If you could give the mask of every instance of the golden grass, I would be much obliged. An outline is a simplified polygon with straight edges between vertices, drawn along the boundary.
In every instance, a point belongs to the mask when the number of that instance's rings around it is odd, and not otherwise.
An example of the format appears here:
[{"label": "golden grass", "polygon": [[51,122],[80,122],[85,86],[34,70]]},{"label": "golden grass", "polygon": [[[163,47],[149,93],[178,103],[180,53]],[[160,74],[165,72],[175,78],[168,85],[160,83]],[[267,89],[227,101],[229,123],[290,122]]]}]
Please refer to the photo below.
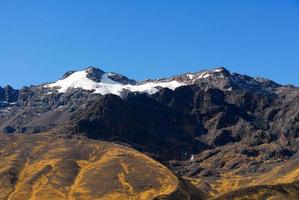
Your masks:
[{"label": "golden grass", "polygon": [[[69,140],[53,138],[39,135],[37,136],[24,136],[11,138],[12,144],[9,137],[0,134],[0,150],[2,153],[0,156],[0,199],[15,200],[62,200],[66,199],[71,200],[106,199],[112,200],[129,199],[143,200],[152,199],[161,195],[167,195],[177,190],[179,182],[175,175],[164,166],[145,155],[138,152],[130,148],[103,142],[84,139],[80,140],[70,139]],[[11,180],[11,175],[12,171],[16,182]]]}]

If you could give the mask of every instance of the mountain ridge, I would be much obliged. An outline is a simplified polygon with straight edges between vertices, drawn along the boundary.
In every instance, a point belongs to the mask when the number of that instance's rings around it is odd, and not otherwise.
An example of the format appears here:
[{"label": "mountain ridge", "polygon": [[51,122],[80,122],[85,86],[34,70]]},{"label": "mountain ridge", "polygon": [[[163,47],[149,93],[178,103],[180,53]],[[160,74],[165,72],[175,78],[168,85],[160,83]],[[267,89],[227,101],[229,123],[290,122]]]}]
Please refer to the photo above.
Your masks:
[{"label": "mountain ridge", "polygon": [[[299,151],[299,88],[292,86],[278,84],[270,80],[232,73],[224,68],[220,68],[196,73],[187,73],[167,78],[137,82],[119,74],[106,72],[99,69],[89,67],[83,71],[69,72],[56,82],[27,87],[17,90],[9,87],[0,94],[0,131],[9,134],[41,134],[45,133],[66,139],[80,137],[110,142],[129,146],[161,162],[180,177],[203,190],[212,198],[241,188],[246,192],[250,191],[255,195],[260,189],[264,191],[264,187],[257,187],[246,190],[246,185],[252,184],[255,180],[251,177],[257,177],[267,174],[271,175],[271,168],[278,169],[280,165],[286,166]],[[293,179],[281,179],[285,185],[296,181],[296,173],[285,175]],[[102,94],[94,91],[93,87],[100,90],[112,88],[112,95],[108,90]],[[174,82],[179,84],[169,88],[167,84]],[[77,78],[85,80],[78,85]],[[67,85],[58,85],[66,82],[71,84]],[[277,195],[277,187],[272,189]],[[88,88],[83,84],[88,81]],[[289,187],[293,186],[287,185],[281,188]]]},{"label": "mountain ridge", "polygon": [[[201,70],[197,72],[192,72],[180,74],[168,77],[167,78],[149,79],[138,81],[129,78],[123,75],[113,72],[106,72],[99,68],[91,66],[87,66],[83,71],[87,71],[87,78],[96,82],[101,82],[101,76],[107,73],[111,77],[105,77],[113,81],[113,79],[118,83],[125,85],[139,85],[150,82],[152,83],[172,81],[177,81],[182,84],[175,86],[171,89],[184,85],[197,84],[207,84],[205,81],[201,82],[196,80],[201,79],[205,79],[212,82],[216,80],[207,79],[212,75],[219,73],[220,76],[216,76],[221,78],[226,77],[234,79],[242,78],[242,81],[249,80],[255,84],[255,85],[259,83],[265,86],[276,87],[282,87],[280,86],[289,87],[297,87],[293,85],[281,85],[269,79],[262,78],[258,77],[252,77],[245,75],[241,75],[237,73],[232,73],[224,67],[217,67],[211,70]],[[0,87],[0,100],[5,101],[9,98],[6,94],[5,98],[5,92],[7,88],[16,92],[28,87],[27,85],[20,89],[14,89],[8,85],[4,88]],[[60,80],[66,79],[71,75],[79,71],[72,70],[65,73]],[[230,89],[230,87],[224,85],[220,86],[216,83],[209,87],[221,87],[221,89]],[[34,86],[29,86],[30,87],[38,87],[50,85],[52,83],[44,83]],[[17,98],[9,99],[9,102],[15,101]],[[237,88],[238,88],[237,84],[232,84]],[[241,89],[247,89],[242,87],[241,87]],[[237,82],[241,82],[238,79]],[[231,83],[225,83],[229,85]]]}]

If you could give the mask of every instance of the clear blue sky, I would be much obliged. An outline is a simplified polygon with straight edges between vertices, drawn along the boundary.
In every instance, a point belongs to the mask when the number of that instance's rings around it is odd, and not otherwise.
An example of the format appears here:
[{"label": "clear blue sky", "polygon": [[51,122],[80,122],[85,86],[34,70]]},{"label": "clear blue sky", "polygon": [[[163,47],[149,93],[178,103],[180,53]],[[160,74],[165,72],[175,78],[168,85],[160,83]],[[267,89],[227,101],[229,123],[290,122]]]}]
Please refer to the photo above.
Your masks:
[{"label": "clear blue sky", "polygon": [[107,71],[115,71],[136,79],[155,78],[220,66],[224,66],[232,71],[270,78],[280,83],[291,83],[299,86],[299,0],[128,0],[0,0],[0,85],[9,84],[16,87],[56,80],[66,71],[73,69],[80,69],[85,66],[92,65],[101,67]]}]

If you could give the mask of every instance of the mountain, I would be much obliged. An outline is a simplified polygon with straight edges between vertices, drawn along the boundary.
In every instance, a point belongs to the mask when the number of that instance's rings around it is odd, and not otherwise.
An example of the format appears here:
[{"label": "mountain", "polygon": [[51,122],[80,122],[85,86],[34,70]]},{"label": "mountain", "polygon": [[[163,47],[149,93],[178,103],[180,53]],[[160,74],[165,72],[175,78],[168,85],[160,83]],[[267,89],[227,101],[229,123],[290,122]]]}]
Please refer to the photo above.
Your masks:
[{"label": "mountain", "polygon": [[109,94],[113,94],[121,96],[123,94],[127,91],[132,92],[146,92],[150,94],[154,93],[158,91],[157,87],[165,87],[173,89],[182,85],[182,84],[176,81],[163,81],[155,82],[139,83],[135,80],[129,79],[125,76],[121,75],[117,73],[113,73],[111,72],[107,73],[99,69],[93,67],[89,67],[82,71],[73,72],[69,72],[64,75],[64,78],[54,83],[43,86],[49,88],[58,88],[58,92],[64,93],[73,88],[80,88],[91,91],[94,93],[103,94],[101,95]]},{"label": "mountain", "polygon": [[[291,85],[281,85],[271,80],[233,73],[222,67],[211,70],[205,70],[194,73],[187,73],[171,77],[154,80],[137,81],[117,73],[104,71],[94,67],[88,67],[81,71],[72,71],[65,73],[62,78],[52,83],[47,83],[36,86],[25,87],[17,91],[10,87],[0,88],[0,131],[7,134],[18,133],[45,135],[72,140],[77,137],[92,141],[97,140],[128,146],[148,155],[166,166],[179,177],[203,191],[210,197],[217,198],[233,198],[238,199],[240,194],[256,195],[266,191],[267,197],[278,195],[295,200],[299,196],[295,193],[279,192],[288,188],[296,188],[299,175],[298,165],[294,164],[297,159],[299,144],[299,88]],[[285,167],[293,169],[281,174],[273,174],[273,169],[278,171]],[[278,181],[272,181],[260,178],[264,177],[276,177]],[[264,196],[260,196],[256,198],[261,200]],[[268,190],[275,191],[268,194]]]}]

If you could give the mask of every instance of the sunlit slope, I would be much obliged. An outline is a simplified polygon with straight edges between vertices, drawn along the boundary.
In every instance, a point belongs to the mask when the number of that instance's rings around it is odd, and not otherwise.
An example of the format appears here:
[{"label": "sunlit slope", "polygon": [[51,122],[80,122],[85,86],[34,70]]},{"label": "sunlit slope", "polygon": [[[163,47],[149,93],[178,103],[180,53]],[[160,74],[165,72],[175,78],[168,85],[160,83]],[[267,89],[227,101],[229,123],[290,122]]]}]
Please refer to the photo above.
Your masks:
[{"label": "sunlit slope", "polygon": [[224,180],[222,182],[220,181],[223,188],[237,188],[233,191],[225,194],[214,199],[217,200],[227,199],[238,200],[258,200],[262,199],[273,200],[295,200],[299,199],[299,158],[294,158],[285,163],[283,163],[269,171],[255,176],[247,177],[242,177],[232,176],[230,181],[228,177]]},{"label": "sunlit slope", "polygon": [[[53,199],[57,200],[68,199],[105,199],[109,200],[134,199],[151,199],[155,198],[172,199],[186,199],[190,197],[187,186],[182,187],[183,184],[176,178],[176,176],[165,167],[147,156],[129,148],[109,143],[80,138],[76,139],[66,139],[40,135],[32,136],[19,135],[13,136],[8,136],[0,134],[0,199],[16,200],[33,199],[39,200]],[[198,195],[196,198],[201,199]]]},{"label": "sunlit slope", "polygon": [[285,200],[298,200],[299,198],[299,182],[295,182],[287,184],[267,185],[253,186],[241,189],[228,193],[216,198],[213,198],[213,200],[228,200],[226,199],[233,200]]},{"label": "sunlit slope", "polygon": [[[283,186],[288,187],[294,183],[299,181],[299,159],[292,159],[279,165],[268,171],[264,172],[256,173],[249,175],[239,175],[232,173],[223,174],[221,178],[215,182],[212,186],[217,189],[217,194],[222,194],[226,193],[243,188],[250,188],[250,190],[257,189],[261,189],[255,186],[266,186],[264,185],[272,186],[279,185],[279,187]],[[273,191],[276,187],[273,187]],[[298,194],[298,200],[299,198],[299,193]],[[299,191],[299,187],[298,190]]]}]

